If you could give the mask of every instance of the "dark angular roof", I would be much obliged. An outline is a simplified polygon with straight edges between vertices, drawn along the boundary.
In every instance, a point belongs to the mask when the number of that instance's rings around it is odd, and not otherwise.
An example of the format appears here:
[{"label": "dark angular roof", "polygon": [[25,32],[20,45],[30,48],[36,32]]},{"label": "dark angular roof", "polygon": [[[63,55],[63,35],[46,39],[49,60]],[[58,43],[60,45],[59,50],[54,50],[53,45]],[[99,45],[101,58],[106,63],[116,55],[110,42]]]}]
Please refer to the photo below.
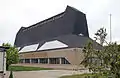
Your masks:
[{"label": "dark angular roof", "polygon": [[[30,52],[34,52],[38,51],[36,52],[41,51],[39,52],[45,51],[47,51],[50,50],[48,51],[53,50],[63,49],[70,48],[83,48],[90,42],[94,43],[93,44],[93,47],[98,50],[100,50],[104,48],[99,44],[90,38],[88,37],[78,35],[68,34],[69,35],[64,35],[53,38],[47,40],[43,40],[38,43],[40,45],[36,48],[38,49],[33,51],[27,51]],[[44,43],[54,41],[57,40],[67,45],[69,47],[65,47],[55,48],[47,49],[39,50],[40,47],[44,45],[42,44],[46,44]],[[23,48],[22,46],[21,49]]]},{"label": "dark angular roof", "polygon": [[[21,28],[18,32],[16,36],[16,37],[14,45],[18,46],[16,47],[21,47],[27,45],[38,43],[42,41],[46,41],[46,40],[54,38],[60,36],[71,34],[75,35],[82,34],[86,37],[89,37],[88,28],[86,19],[86,15],[83,13],[79,11],[72,7],[68,6],[67,6],[66,10],[63,12],[57,15],[42,21],[31,26],[27,27],[21,27]],[[67,40],[66,41],[67,43]]]},{"label": "dark angular roof", "polygon": [[11,47],[0,46],[0,52],[4,52]]},{"label": "dark angular roof", "polygon": [[[96,42],[95,41],[88,37],[85,37],[85,36],[80,36],[80,35],[73,35],[74,34],[62,35],[62,36],[55,37],[56,38],[49,39],[45,41],[39,42],[39,47],[38,48],[40,48],[42,46],[42,44],[44,44],[46,41],[48,42],[49,41],[57,40],[64,43],[64,44],[68,45],[68,48],[75,48],[76,47],[76,48],[84,48],[89,42],[92,42],[95,49],[99,49],[99,50],[102,49],[102,46]],[[44,42],[44,43],[43,42]],[[41,44],[42,43],[42,44]]]}]

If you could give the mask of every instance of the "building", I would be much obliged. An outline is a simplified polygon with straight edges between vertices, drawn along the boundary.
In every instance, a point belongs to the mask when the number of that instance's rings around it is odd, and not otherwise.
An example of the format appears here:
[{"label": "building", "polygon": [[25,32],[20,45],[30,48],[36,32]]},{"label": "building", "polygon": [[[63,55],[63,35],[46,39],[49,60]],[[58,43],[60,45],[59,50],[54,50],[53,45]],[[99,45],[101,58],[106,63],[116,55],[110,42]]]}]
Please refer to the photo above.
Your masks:
[{"label": "building", "polygon": [[6,47],[0,46],[0,77],[5,75],[6,71],[6,50],[10,48],[8,47]]},{"label": "building", "polygon": [[72,7],[68,6],[67,6],[66,10],[63,12],[59,14],[47,19],[33,25],[28,27],[21,27],[16,36],[15,43],[14,43],[17,47],[19,50],[20,60],[21,63],[44,64],[70,64],[74,65],[79,64],[83,61],[84,57],[82,51],[83,47],[89,42],[87,41],[92,41],[96,49],[101,49],[101,46],[90,38],[89,35],[87,23],[86,16],[85,14]]}]

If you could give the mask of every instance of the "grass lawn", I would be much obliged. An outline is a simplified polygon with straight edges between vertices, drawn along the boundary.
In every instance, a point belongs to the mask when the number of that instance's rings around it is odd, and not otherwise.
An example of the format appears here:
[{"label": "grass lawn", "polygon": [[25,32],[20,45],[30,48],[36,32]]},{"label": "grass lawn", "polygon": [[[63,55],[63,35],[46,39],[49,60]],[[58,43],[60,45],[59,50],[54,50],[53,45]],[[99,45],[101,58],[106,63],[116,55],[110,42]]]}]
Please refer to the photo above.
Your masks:
[{"label": "grass lawn", "polygon": [[[88,78],[94,78],[92,77],[96,75],[92,74],[78,74],[80,75],[75,75],[65,76],[59,77],[62,78],[86,78],[86,75],[91,77]],[[106,76],[102,76],[100,74],[98,78],[109,78]]]},{"label": "grass lawn", "polygon": [[51,70],[51,68],[44,68],[36,67],[32,67],[20,66],[10,66],[8,70],[9,71],[31,71],[44,70]]}]

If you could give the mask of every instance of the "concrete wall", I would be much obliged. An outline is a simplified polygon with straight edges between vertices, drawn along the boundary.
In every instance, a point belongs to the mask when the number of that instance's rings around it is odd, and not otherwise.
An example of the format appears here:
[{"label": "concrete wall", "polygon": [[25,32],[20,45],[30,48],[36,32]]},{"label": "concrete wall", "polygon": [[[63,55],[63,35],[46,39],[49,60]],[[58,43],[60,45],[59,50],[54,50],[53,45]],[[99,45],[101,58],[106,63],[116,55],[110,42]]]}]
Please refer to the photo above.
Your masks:
[{"label": "concrete wall", "polygon": [[84,56],[82,52],[82,49],[80,48],[68,48],[70,49],[65,49],[53,50],[47,51],[33,52],[20,53],[19,56],[20,54],[20,59],[26,59],[29,58],[27,59],[32,58],[55,58],[64,57],[73,65],[77,65],[81,63],[84,58]]}]

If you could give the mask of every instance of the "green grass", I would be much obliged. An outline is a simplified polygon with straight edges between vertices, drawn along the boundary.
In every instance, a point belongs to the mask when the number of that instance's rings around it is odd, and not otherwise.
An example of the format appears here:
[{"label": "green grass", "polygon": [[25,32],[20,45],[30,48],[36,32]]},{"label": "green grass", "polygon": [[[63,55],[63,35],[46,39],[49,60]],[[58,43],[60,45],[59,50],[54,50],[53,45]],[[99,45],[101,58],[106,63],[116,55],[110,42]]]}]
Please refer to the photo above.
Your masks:
[{"label": "green grass", "polygon": [[[95,74],[79,74],[77,75],[64,76],[60,77],[61,78],[85,78],[87,77],[85,76],[90,76],[86,78],[94,78],[93,76],[95,76]],[[98,78],[108,78],[108,77],[104,75],[104,76],[99,75]]]},{"label": "green grass", "polygon": [[44,70],[51,70],[51,68],[44,68],[36,67],[32,67],[20,66],[10,66],[8,70],[9,71],[31,71]]}]

